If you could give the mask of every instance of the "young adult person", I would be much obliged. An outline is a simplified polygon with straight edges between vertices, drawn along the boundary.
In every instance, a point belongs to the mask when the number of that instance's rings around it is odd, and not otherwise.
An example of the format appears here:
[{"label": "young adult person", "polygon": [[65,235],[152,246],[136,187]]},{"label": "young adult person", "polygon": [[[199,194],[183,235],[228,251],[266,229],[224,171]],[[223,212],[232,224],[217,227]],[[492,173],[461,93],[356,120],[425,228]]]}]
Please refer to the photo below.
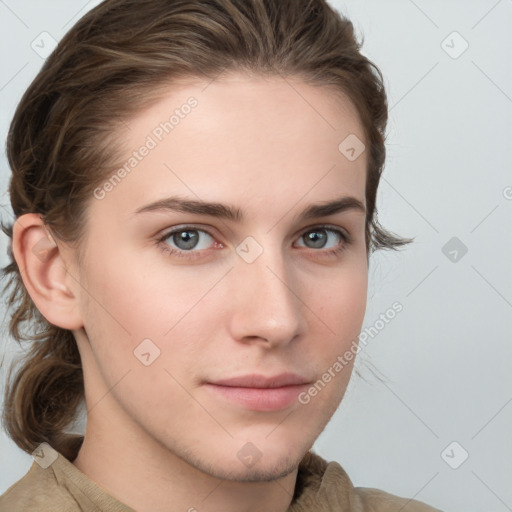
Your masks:
[{"label": "young adult person", "polygon": [[[4,269],[11,287],[11,335],[32,345],[29,354],[8,377],[3,418],[5,428],[17,445],[35,457],[30,471],[0,498],[0,511],[129,511],[150,512],[205,511],[432,511],[427,504],[374,489],[355,488],[339,463],[326,461],[310,450],[343,398],[355,359],[338,357],[355,348],[365,312],[369,258],[373,249],[398,247],[407,242],[382,228],[377,221],[376,194],[385,159],[386,97],[379,69],[362,55],[351,24],[322,0],[107,0],[88,12],[63,38],[22,98],[9,131],[7,150],[12,173],[10,196],[16,221],[3,229],[11,238],[11,263]],[[72,435],[67,431],[83,399],[88,413],[85,435]]]}]

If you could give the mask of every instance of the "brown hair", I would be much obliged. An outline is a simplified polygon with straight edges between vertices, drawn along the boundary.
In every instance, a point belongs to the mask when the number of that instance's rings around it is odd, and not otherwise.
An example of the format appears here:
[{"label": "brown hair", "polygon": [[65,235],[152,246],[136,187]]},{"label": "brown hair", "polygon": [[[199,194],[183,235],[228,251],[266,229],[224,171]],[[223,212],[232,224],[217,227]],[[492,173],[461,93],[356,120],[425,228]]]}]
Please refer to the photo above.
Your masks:
[{"label": "brown hair", "polygon": [[[336,12],[323,0],[106,0],[86,14],[63,38],[21,99],[11,124],[7,141],[7,155],[12,172],[10,198],[15,218],[27,213],[39,213],[54,237],[74,247],[79,261],[86,234],[86,210],[95,188],[110,176],[119,156],[112,136],[126,119],[155,101],[164,86],[183,77],[214,79],[225,70],[298,77],[311,84],[329,87],[347,95],[358,110],[365,134],[368,159],[366,186],[366,237],[367,255],[378,248],[394,249],[411,241],[394,235],[379,226],[375,204],[377,190],[385,159],[385,132],[388,113],[386,95],[380,70],[362,54],[351,22]],[[68,457],[66,428],[74,418],[84,392],[82,366],[73,333],[49,323],[38,311],[22,282],[20,270],[9,249],[10,263],[2,269],[9,279],[4,289],[13,286],[7,302],[11,313],[9,332],[17,342],[28,341],[30,349],[11,380],[14,364],[7,378],[3,416],[4,427],[16,445],[30,453],[44,440]],[[1,229],[12,239],[12,224],[5,226]]]}]

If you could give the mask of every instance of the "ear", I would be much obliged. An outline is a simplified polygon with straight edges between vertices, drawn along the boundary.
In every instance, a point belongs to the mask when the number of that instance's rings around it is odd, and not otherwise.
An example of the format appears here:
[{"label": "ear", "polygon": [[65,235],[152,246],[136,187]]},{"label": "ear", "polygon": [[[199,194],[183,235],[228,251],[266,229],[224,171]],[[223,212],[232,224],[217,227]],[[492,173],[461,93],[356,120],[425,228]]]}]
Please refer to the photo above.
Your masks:
[{"label": "ear", "polygon": [[70,268],[70,262],[66,260],[65,256],[69,257],[71,253],[64,253],[64,248],[58,246],[54,239],[46,228],[40,214],[31,213],[19,216],[13,227],[12,251],[20,271],[23,282],[36,307],[48,322],[64,329],[79,329],[83,326],[78,297],[73,290],[78,290],[77,284],[78,280]]}]

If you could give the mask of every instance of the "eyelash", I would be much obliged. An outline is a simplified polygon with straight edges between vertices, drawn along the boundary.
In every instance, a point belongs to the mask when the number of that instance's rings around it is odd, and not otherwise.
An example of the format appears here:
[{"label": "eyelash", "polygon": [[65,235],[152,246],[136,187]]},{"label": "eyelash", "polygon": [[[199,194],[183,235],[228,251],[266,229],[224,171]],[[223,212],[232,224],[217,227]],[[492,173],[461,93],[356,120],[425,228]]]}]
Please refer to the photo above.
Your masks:
[{"label": "eyelash", "polygon": [[[190,260],[201,257],[201,253],[208,250],[192,250],[188,251],[172,249],[165,241],[174,234],[190,230],[191,231],[197,231],[205,233],[214,239],[215,237],[206,230],[191,226],[186,225],[167,232],[162,236],[157,239],[157,244],[164,253]],[[316,250],[312,249],[313,252],[319,252],[331,257],[337,256],[346,250],[346,249],[353,241],[352,237],[346,232],[328,225],[318,225],[308,229],[302,233],[301,237],[308,233],[313,232],[316,230],[324,230],[332,232],[338,235],[343,242],[335,248],[322,251],[321,249]]]}]

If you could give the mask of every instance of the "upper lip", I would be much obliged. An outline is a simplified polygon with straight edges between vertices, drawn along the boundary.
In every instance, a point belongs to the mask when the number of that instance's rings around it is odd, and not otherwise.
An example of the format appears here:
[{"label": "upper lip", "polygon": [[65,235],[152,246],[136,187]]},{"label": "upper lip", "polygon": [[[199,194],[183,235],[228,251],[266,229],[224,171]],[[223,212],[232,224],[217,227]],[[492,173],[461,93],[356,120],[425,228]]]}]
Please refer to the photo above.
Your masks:
[{"label": "upper lip", "polygon": [[309,383],[308,379],[305,378],[293,373],[283,373],[272,376],[265,376],[256,374],[252,374],[224,379],[215,381],[210,383],[215,385],[233,387],[260,388],[276,388],[280,387],[305,384]]}]

